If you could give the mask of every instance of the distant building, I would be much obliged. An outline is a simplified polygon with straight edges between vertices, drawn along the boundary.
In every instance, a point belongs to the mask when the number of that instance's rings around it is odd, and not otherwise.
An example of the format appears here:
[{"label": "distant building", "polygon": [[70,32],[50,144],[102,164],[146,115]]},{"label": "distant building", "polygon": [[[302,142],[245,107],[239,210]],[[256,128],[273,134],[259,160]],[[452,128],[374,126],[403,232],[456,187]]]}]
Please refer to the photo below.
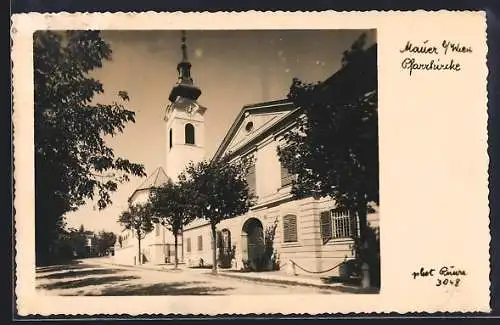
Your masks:
[{"label": "distant building", "polygon": [[[143,257],[143,262],[153,263],[157,264],[173,262],[173,256],[175,256],[174,244],[174,238],[172,234],[166,227],[156,223],[154,230],[141,241],[141,245]],[[114,253],[116,260],[126,264],[133,264],[137,263],[138,251],[138,244],[136,234],[131,230],[124,230],[119,234],[120,238],[115,242]],[[158,167],[132,194],[129,198],[129,204],[138,204],[146,202],[152,189],[160,186],[168,182],[168,177],[162,167]],[[182,236],[179,236],[178,250],[180,257],[182,252]]]},{"label": "distant building", "polygon": [[98,246],[97,248],[98,242],[97,244],[97,239],[93,233],[91,234],[86,234],[85,237],[85,251],[87,255],[87,257],[90,257],[97,256],[98,251],[97,253]]}]

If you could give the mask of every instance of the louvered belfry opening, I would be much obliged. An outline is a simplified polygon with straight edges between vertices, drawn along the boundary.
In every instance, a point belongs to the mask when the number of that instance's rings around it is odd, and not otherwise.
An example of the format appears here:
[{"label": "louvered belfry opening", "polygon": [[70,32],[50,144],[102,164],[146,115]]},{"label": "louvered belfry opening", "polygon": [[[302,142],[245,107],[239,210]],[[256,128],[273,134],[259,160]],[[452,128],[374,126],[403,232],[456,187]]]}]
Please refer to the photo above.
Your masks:
[{"label": "louvered belfry opening", "polygon": [[185,143],[188,144],[195,144],[195,129],[194,127],[191,123],[187,123],[185,126]]}]

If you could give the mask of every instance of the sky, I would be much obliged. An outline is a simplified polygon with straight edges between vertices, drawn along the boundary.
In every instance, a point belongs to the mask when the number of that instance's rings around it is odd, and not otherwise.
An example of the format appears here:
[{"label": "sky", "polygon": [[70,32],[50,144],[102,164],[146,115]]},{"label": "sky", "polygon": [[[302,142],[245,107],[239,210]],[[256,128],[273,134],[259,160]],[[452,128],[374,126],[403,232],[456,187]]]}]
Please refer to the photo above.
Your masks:
[{"label": "sky", "polygon": [[[186,33],[189,59],[192,64],[191,72],[194,82],[203,92],[197,101],[208,109],[205,114],[206,158],[210,158],[216,150],[239,112],[244,105],[286,98],[293,78],[297,77],[305,82],[316,82],[325,80],[340,68],[342,55],[363,32],[367,32],[368,44],[375,42],[375,31],[347,30],[202,30],[193,30]],[[92,71],[91,75],[104,85],[104,93],[95,98],[96,102],[107,103],[118,99],[118,91],[125,90],[131,98],[126,107],[136,113],[136,122],[125,125],[124,132],[112,138],[106,138],[106,142],[114,151],[116,157],[122,157],[144,165],[148,176],[159,166],[165,168],[166,146],[166,132],[163,117],[168,101],[168,96],[177,79],[177,64],[181,59],[181,32],[168,30],[148,31],[108,31],[102,31],[102,38],[110,44],[112,51],[112,59],[104,62],[102,68]],[[121,185],[112,196],[113,204],[100,212],[96,207],[96,202],[90,201],[76,211],[65,216],[68,227],[78,228],[82,223],[86,229],[97,231],[102,230],[120,232],[122,228],[117,222],[118,215],[127,208],[127,199],[146,178],[131,177],[130,182]]]}]

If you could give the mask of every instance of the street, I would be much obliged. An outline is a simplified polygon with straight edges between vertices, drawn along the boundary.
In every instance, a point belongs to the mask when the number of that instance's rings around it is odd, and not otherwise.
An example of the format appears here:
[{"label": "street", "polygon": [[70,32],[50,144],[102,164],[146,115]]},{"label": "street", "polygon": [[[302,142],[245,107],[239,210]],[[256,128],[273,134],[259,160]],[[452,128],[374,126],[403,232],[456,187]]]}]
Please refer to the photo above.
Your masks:
[{"label": "street", "polygon": [[36,268],[36,288],[45,294],[56,295],[103,295],[107,296],[140,295],[214,295],[289,294],[334,294],[339,292],[319,288],[268,283],[263,283],[247,280],[211,275],[209,270],[205,269],[163,270],[156,270],[134,267],[110,265],[106,257],[76,261],[69,264]]}]

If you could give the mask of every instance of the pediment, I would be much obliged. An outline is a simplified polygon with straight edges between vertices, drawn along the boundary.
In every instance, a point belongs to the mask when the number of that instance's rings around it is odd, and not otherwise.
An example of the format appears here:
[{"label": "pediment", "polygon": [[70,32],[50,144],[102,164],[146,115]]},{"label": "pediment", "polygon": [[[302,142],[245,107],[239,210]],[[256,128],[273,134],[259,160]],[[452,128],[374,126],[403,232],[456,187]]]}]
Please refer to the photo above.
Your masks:
[{"label": "pediment", "polygon": [[267,131],[276,126],[281,121],[297,109],[288,101],[281,101],[270,105],[267,103],[244,107],[236,119],[216,154],[219,157],[229,152],[235,152]]}]

